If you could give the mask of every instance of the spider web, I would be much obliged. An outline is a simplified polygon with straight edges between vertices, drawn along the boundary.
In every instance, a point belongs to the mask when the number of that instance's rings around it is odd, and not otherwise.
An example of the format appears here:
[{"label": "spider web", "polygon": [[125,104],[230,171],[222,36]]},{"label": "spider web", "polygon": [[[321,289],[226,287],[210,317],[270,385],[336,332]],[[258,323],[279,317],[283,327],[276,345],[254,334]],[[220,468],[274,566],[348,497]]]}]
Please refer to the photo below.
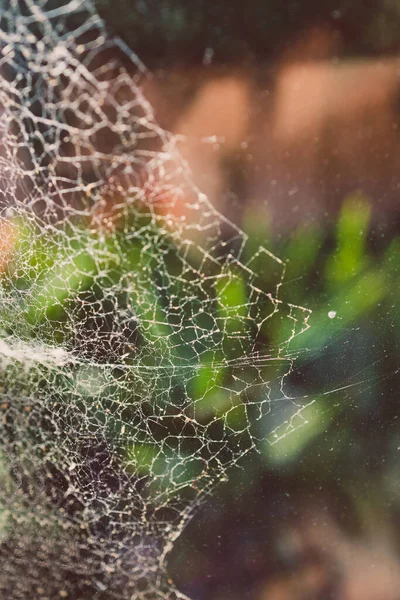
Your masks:
[{"label": "spider web", "polygon": [[[0,548],[1,558],[0,589],[2,598],[144,599],[185,597],[167,576],[167,559],[174,542],[198,507],[246,453],[293,431],[302,421],[301,407],[283,391],[294,360],[289,342],[306,328],[309,310],[282,302],[280,294],[285,265],[266,249],[252,250],[245,235],[215,210],[191,180],[172,136],[158,126],[140,87],[148,73],[135,54],[119,40],[109,36],[93,5],[86,0],[64,3],[14,0],[1,3],[0,52],[0,440]],[[269,327],[280,327],[282,343],[265,349]],[[276,423],[285,405],[292,405],[290,419]]]}]

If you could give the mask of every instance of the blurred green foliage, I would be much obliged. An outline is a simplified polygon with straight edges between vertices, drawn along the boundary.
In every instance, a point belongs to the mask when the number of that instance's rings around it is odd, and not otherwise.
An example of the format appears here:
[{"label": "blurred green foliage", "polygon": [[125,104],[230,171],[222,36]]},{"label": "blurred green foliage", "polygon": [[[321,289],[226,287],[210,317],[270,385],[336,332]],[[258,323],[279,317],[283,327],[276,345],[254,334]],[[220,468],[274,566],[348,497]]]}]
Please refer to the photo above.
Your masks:
[{"label": "blurred green foliage", "polygon": [[[259,454],[254,453],[242,462],[242,469],[232,470],[229,482],[218,489],[215,496],[185,533],[172,559],[172,573],[190,591],[191,580],[180,573],[180,564],[189,555],[188,564],[201,564],[215,579],[215,588],[222,581],[229,597],[241,597],[254,584],[255,570],[246,570],[246,558],[253,545],[260,554],[260,576],[273,581],[280,572],[283,581],[292,576],[297,562],[299,571],[313,559],[314,547],[299,551],[297,532],[309,518],[316,523],[316,534],[330,567],[334,561],[324,530],[318,533],[319,510],[323,512],[322,523],[335,523],[352,537],[365,534],[374,549],[374,536],[390,524],[390,537],[400,548],[400,481],[398,467],[400,436],[398,392],[399,387],[400,305],[400,237],[376,226],[371,213],[372,202],[361,194],[355,193],[345,198],[335,222],[300,223],[294,232],[279,235],[273,230],[263,207],[249,207],[243,218],[243,226],[249,237],[249,254],[262,244],[286,262],[286,269],[280,292],[280,299],[312,309],[308,330],[293,338],[287,350],[295,355],[293,370],[285,380],[286,401],[280,402],[278,389],[265,423],[273,423]],[[269,320],[263,330],[265,351],[283,338],[287,319]],[[265,289],[271,289],[277,280],[272,268],[263,274]],[[340,578],[334,566],[333,578],[341,598]],[[205,597],[214,597],[209,588],[201,584]],[[361,538],[360,547],[365,548],[365,538]],[[293,538],[285,539],[291,530]]]},{"label": "blurred green foliage", "polygon": [[[353,424],[354,412],[356,422],[365,418],[365,411],[375,414],[385,407],[396,416],[396,406],[392,403],[392,395],[384,396],[385,386],[390,386],[396,374],[393,358],[397,355],[400,338],[398,298],[400,290],[400,246],[398,238],[378,242],[372,230],[370,202],[359,193],[345,198],[335,226],[329,231],[321,225],[300,226],[289,238],[275,239],[275,252],[286,261],[285,281],[282,287],[282,299],[310,308],[309,328],[290,342],[290,349],[298,354],[293,386],[298,385],[295,396],[315,399],[314,403],[300,413],[302,427],[293,434],[282,438],[273,449],[268,446],[265,455],[268,461],[297,461],[306,448],[322,436],[336,438],[339,430],[345,439]],[[253,212],[253,221],[248,216],[245,220],[247,234],[260,241],[264,235],[264,243],[270,248],[273,237],[267,226],[260,231],[261,217]],[[281,336],[279,329],[286,325],[278,323],[276,329],[269,331],[270,343]],[[330,451],[329,462],[334,457],[337,444],[333,443],[334,451]],[[389,421],[382,427],[390,427]],[[355,431],[352,443],[356,443]]]},{"label": "blurred green foliage", "polygon": [[[282,282],[277,275],[277,261],[271,261],[271,270],[265,270],[265,262],[254,261],[251,268],[264,265],[259,277],[263,290],[274,290],[278,283],[280,301],[301,307],[291,309],[289,319],[271,306],[252,307],[244,272],[234,266],[224,267],[214,286],[214,305],[200,323],[205,327],[211,314],[226,325],[223,338],[212,348],[205,348],[183,364],[193,367],[172,379],[168,376],[157,377],[157,388],[170,403],[183,387],[193,400],[194,419],[203,424],[221,418],[233,433],[245,431],[250,419],[247,402],[264,389],[261,384],[268,381],[272,400],[269,411],[259,421],[257,435],[267,440],[262,447],[264,469],[273,469],[278,465],[315,464],[314,448],[323,438],[329,451],[322,460],[328,465],[343,459],[348,444],[365,444],[365,420],[374,419],[381,411],[394,416],[384,423],[385,445],[396,446],[400,431],[395,422],[390,386],[396,367],[393,363],[400,337],[400,312],[396,297],[399,293],[400,240],[395,238],[377,248],[371,229],[371,211],[368,199],[356,194],[345,199],[335,226],[329,232],[320,224],[302,225],[287,238],[273,239],[267,221],[253,211],[243,220],[249,237],[247,253],[253,253],[260,242],[281,258],[285,267]],[[1,282],[4,287],[12,285],[25,292],[26,307],[21,306],[18,319],[26,319],[26,329],[53,330],[52,342],[65,343],[71,333],[70,316],[80,319],[79,302],[82,298],[104,308],[115,284],[128,276],[136,282],[128,298],[116,298],[117,303],[132,307],[141,324],[140,333],[125,349],[125,359],[137,346],[141,351],[140,364],[149,368],[148,380],[132,381],[129,394],[145,395],[155,382],[151,368],[157,365],[180,365],[186,348],[191,349],[190,338],[175,333],[174,322],[188,323],[179,295],[187,293],[186,288],[174,286],[175,309],[171,312],[166,287],[157,283],[160,271],[157,253],[171,263],[168,245],[154,230],[152,245],[149,237],[128,239],[122,230],[102,239],[82,227],[69,233],[54,231],[46,237],[20,220],[14,223],[17,234],[17,251],[21,259]],[[131,445],[127,426],[125,455],[126,469],[141,476],[158,469],[159,474],[149,493],[154,497],[171,492],[171,482],[177,490],[196,480],[202,467],[201,463],[193,464],[187,452],[178,446],[163,449],[144,440]],[[101,410],[111,435],[121,436],[121,426],[114,418],[111,398],[127,392],[112,384],[113,373],[80,367],[73,388],[101,421]],[[291,335],[292,324],[304,318],[306,308],[312,310],[307,331],[293,337],[285,351],[295,359],[289,375],[285,376],[290,364],[287,359],[267,362],[263,368],[244,362],[235,368],[235,360],[243,355],[249,335],[249,311],[258,309],[265,318],[257,349],[261,356],[273,355]],[[284,377],[281,392],[273,387]],[[17,324],[9,322],[8,329],[13,332]],[[109,328],[111,323],[101,323],[99,328]],[[274,394],[285,396],[275,403]],[[8,316],[4,313],[1,320],[7,325]],[[241,442],[232,435],[232,444]]]}]

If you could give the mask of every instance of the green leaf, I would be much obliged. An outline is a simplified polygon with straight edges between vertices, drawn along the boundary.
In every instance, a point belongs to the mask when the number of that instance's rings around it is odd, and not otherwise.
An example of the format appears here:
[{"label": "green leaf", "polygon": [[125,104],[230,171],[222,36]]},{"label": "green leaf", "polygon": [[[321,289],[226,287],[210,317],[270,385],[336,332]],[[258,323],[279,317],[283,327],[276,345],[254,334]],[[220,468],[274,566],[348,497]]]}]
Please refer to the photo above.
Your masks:
[{"label": "green leaf", "polygon": [[350,196],[343,204],[336,230],[337,245],[336,249],[327,262],[325,272],[326,278],[329,284],[333,287],[337,287],[349,281],[363,270],[367,264],[366,253],[366,240],[371,212],[370,203],[362,196]]}]

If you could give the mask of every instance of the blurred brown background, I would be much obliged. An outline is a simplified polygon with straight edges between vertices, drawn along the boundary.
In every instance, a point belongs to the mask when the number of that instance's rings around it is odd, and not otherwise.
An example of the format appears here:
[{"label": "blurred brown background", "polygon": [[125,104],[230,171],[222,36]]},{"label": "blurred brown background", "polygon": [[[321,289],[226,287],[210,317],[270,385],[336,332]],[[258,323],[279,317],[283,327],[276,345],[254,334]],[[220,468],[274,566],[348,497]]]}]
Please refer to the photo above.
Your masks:
[{"label": "blurred brown background", "polygon": [[358,190],[374,199],[375,219],[380,222],[388,222],[399,217],[398,193],[400,184],[400,102],[400,60],[397,56],[371,57],[340,57],[340,40],[333,29],[323,25],[310,27],[276,58],[272,68],[251,64],[221,66],[213,64],[211,49],[205,56],[206,65],[194,67],[173,67],[156,71],[154,77],[144,85],[144,91],[154,107],[157,118],[164,127],[182,137],[180,147],[192,170],[195,181],[223,213],[237,221],[244,204],[263,210],[274,231],[291,230],[302,220],[332,219],[345,195]]}]

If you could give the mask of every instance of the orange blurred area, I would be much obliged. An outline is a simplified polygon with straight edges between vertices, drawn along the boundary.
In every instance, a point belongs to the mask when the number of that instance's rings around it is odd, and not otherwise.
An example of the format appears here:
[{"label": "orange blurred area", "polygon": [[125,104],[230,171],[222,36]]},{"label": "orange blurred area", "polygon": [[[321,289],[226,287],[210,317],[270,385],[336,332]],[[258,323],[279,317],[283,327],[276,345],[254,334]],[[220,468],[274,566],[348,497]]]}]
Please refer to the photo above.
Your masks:
[{"label": "orange blurred area", "polygon": [[6,270],[8,264],[11,259],[13,252],[15,244],[16,237],[15,236],[15,232],[9,222],[3,219],[0,219],[0,274]]},{"label": "orange blurred area", "polygon": [[379,59],[338,58],[336,41],[329,31],[322,27],[311,29],[272,66],[253,69],[243,66],[227,69],[210,66],[206,69],[188,70],[177,68],[145,83],[144,92],[154,106],[156,117],[163,126],[179,136],[180,151],[192,170],[194,181],[218,209],[229,217],[235,217],[235,204],[263,206],[279,230],[292,229],[298,223],[299,213],[318,219],[335,214],[345,196],[357,190],[364,192],[375,202],[375,214],[380,218],[384,212],[388,218],[399,213],[397,197],[400,186],[400,60],[396,56]]},{"label": "orange blurred area", "polygon": [[314,599],[326,597],[344,600],[398,600],[400,587],[400,571],[395,544],[385,523],[375,515],[375,523],[368,535],[352,537],[337,524],[331,516],[314,507],[292,533],[296,538],[299,556],[303,558],[303,565],[295,569],[290,573],[266,582],[261,588],[256,600],[287,600]]}]

